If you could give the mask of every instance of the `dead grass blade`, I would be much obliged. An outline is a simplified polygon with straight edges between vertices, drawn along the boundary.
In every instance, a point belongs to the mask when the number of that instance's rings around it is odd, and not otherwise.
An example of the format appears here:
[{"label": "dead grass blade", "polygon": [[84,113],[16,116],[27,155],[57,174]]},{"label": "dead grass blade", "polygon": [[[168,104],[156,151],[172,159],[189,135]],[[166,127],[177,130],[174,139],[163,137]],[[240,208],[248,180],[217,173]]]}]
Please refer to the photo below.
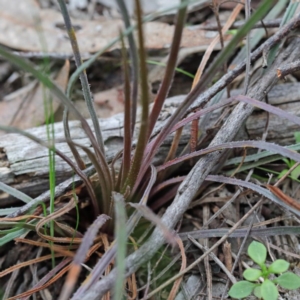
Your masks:
[{"label": "dead grass blade", "polygon": [[133,300],[137,299],[138,294],[137,290],[137,286],[136,281],[135,274],[132,274],[131,276],[127,278],[127,280],[128,290],[131,291],[132,295],[133,296],[129,296],[127,292],[127,299],[129,300]]},{"label": "dead grass blade", "polygon": [[[239,95],[238,96],[232,97],[225,100],[218,104],[216,104],[204,109],[202,109],[185,118],[180,121],[172,128],[171,133],[173,132],[201,116],[203,116],[210,112],[228,105],[233,102],[237,100],[241,102],[247,103],[259,108],[276,115],[280,117],[285,118],[290,121],[296,124],[300,125],[300,118],[279,108],[274,106],[257,100],[247,96]],[[151,146],[153,142],[148,145]]]},{"label": "dead grass blade", "polygon": [[271,143],[260,141],[238,141],[236,142],[230,142],[209,147],[180,157],[168,162],[161,166],[157,167],[158,172],[167,168],[173,165],[192,158],[198,156],[207,154],[215,151],[219,151],[224,149],[243,148],[257,148],[267,150],[273,153],[279,154],[284,157],[288,157],[300,163],[300,154],[294,151],[282,146]]},{"label": "dead grass blade", "polygon": [[[6,300],[16,300],[16,299],[29,296],[37,292],[46,288],[55,282],[60,278],[70,269],[71,265],[69,265],[65,267],[64,266],[67,263],[61,264],[60,264],[54,268],[55,272],[50,273],[54,273],[54,274],[63,267],[63,269],[58,273],[50,279],[50,276],[46,276],[33,288],[21,294],[15,296],[8,299]],[[97,244],[96,244],[92,247],[87,255],[87,260],[102,244],[103,243],[99,243]],[[71,260],[71,259],[66,261],[68,264]],[[43,284],[40,283],[43,282]]]},{"label": "dead grass blade", "polygon": [[[279,235],[296,235],[300,234],[300,226],[288,226],[261,228],[256,228],[257,226],[261,226],[264,224],[258,224],[260,225],[255,224],[249,233],[249,236],[254,237],[259,237],[263,238],[268,237]],[[183,232],[179,234],[182,240],[188,240],[190,236],[196,239],[210,238],[214,238],[221,237],[227,234],[229,230],[228,228],[220,228],[216,229],[205,229],[197,230],[189,232]],[[240,228],[230,234],[230,237],[235,238],[242,238],[246,236],[248,232],[248,228]]]},{"label": "dead grass blade", "polygon": [[[236,19],[243,6],[242,4],[237,4],[231,15],[229,17],[222,30],[219,27],[219,35],[216,36],[206,50],[200,64],[198,68],[192,85],[192,89],[194,88],[200,79],[206,66],[209,59],[214,49],[218,42],[221,42],[222,50],[224,47],[223,36],[234,22]],[[197,142],[199,137],[198,136],[199,121],[200,120],[196,119],[192,122],[191,128],[190,149],[193,153],[196,149]],[[213,2],[213,10],[215,14],[217,21],[218,25],[220,25],[218,6],[217,2]],[[226,63],[225,65],[225,72],[226,70]]]},{"label": "dead grass blade", "polygon": [[[183,272],[186,267],[187,263],[187,258],[186,258],[184,246],[182,241],[179,236],[176,236],[176,241],[180,249],[181,256],[182,260],[180,272]],[[180,286],[182,280],[182,276],[175,281],[173,286],[171,290],[169,295],[168,300],[172,300],[176,298],[175,297]]]},{"label": "dead grass blade", "polygon": [[81,265],[85,259],[87,255],[88,251],[92,244],[98,232],[99,228],[101,228],[106,221],[111,218],[103,214],[98,217],[88,229],[83,238],[79,248],[70,266],[70,270],[69,271],[65,282],[59,297],[59,300],[68,299],[72,292],[76,283],[81,270]]},{"label": "dead grass blade", "polygon": [[0,218],[0,222],[2,223],[3,222],[13,222],[25,220],[37,219],[41,219],[43,218],[42,216],[32,215],[24,215],[22,216],[15,217],[9,218],[11,217]]},{"label": "dead grass blade", "polygon": [[[44,261],[53,259],[52,258],[52,254],[48,254],[50,255],[47,255],[37,258],[23,262],[17,262],[19,263],[1,272],[0,273],[0,278],[14,271],[22,268],[28,266]],[[63,254],[54,254],[55,257],[71,256],[71,258],[75,254],[69,251],[64,250],[65,253]],[[68,253],[66,252],[69,252],[69,255],[65,255]]]},{"label": "dead grass blade", "polygon": [[[52,249],[58,252],[63,251],[67,251],[73,249],[77,249],[78,247],[78,245],[70,245],[66,246],[60,245],[50,245],[49,243],[45,242],[36,241],[22,238],[17,238],[14,240],[18,243],[19,242],[26,244],[35,246],[39,247],[48,248],[54,248]],[[72,258],[75,254],[73,252],[67,253],[69,252],[61,252],[66,254],[66,256],[71,256]]]},{"label": "dead grass blade", "polygon": [[250,189],[264,196],[269,199],[273,202],[279,205],[285,209],[292,212],[299,217],[300,217],[300,211],[292,206],[289,205],[280,198],[279,198],[274,194],[268,190],[256,184],[233,178],[221,176],[211,175],[206,176],[206,180],[219,182],[236,185],[245,187]]},{"label": "dead grass blade", "polygon": [[69,270],[70,266],[66,266],[57,274],[46,283],[42,286],[40,287],[34,288],[25,292],[15,296],[8,299],[6,300],[15,300],[20,298],[23,297],[29,296],[46,288],[55,282],[60,278]]},{"label": "dead grass blade", "polygon": [[31,290],[33,292],[28,294],[28,293],[20,298],[20,300],[28,300],[30,296],[34,293],[39,291],[43,289],[41,287],[53,277],[57,272],[63,268],[69,263],[70,263],[72,259],[71,258],[67,258],[62,261],[54,268],[49,272],[42,278],[40,279],[38,283],[35,284]]},{"label": "dead grass blade", "polygon": [[294,199],[282,192],[282,190],[275,186],[273,186],[269,184],[267,184],[266,187],[277,197],[286,203],[290,206],[300,211],[300,203]]},{"label": "dead grass blade", "polygon": [[[197,83],[200,79],[206,66],[209,59],[215,47],[220,41],[220,35],[217,35],[210,44],[208,48],[206,50],[204,54],[200,64],[198,68],[192,85],[192,89],[194,88]],[[222,35],[226,34],[226,33],[235,21],[237,17],[240,12],[244,7],[245,6],[241,4],[237,4],[237,5],[234,9],[231,14],[228,18],[222,30]]]},{"label": "dead grass blade", "polygon": [[74,238],[52,237],[48,235],[43,234],[42,231],[42,227],[47,223],[54,220],[70,211],[71,209],[75,208],[77,200],[76,199],[72,197],[70,201],[62,208],[55,212],[45,217],[36,224],[36,231],[39,236],[44,239],[52,242],[63,243],[80,243],[82,242],[82,238]]}]

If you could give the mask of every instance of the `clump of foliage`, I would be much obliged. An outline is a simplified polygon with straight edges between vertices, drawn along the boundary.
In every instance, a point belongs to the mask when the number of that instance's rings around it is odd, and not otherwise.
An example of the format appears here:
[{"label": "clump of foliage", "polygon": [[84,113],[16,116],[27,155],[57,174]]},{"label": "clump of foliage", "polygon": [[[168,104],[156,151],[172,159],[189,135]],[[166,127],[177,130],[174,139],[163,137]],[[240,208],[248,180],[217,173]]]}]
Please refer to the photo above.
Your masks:
[{"label": "clump of foliage", "polygon": [[[232,286],[229,292],[230,296],[238,299],[247,297],[253,293],[258,299],[271,300],[277,300],[279,294],[277,285],[285,289],[292,290],[298,289],[300,286],[300,277],[295,274],[290,272],[286,272],[289,268],[290,264],[286,261],[282,259],[275,260],[270,266],[266,266],[267,251],[266,247],[261,243],[254,241],[248,246],[248,256],[260,267],[259,269],[253,268],[249,268],[244,271],[243,276],[246,280],[238,282]],[[277,275],[282,274],[271,280],[270,275]],[[259,279],[263,279],[263,283],[258,283]]]}]

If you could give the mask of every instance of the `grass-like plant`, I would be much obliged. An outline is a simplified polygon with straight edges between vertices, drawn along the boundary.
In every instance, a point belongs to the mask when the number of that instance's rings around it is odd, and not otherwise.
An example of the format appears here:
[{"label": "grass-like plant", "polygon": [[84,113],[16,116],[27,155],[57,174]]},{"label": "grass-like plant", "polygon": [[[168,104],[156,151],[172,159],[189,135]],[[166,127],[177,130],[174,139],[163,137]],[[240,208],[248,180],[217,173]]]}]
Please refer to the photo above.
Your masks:
[{"label": "grass-like plant", "polygon": [[[259,269],[253,268],[248,268],[243,272],[243,276],[246,280],[235,283],[228,292],[229,296],[233,298],[239,299],[247,297],[253,293],[258,299],[269,300],[277,300],[279,295],[278,286],[288,290],[294,290],[300,288],[300,277],[292,272],[287,272],[290,266],[288,262],[282,259],[275,260],[273,263],[268,266],[266,265],[267,251],[266,247],[261,243],[254,241],[248,246],[248,255],[259,267]],[[278,277],[270,278],[273,275],[279,275]],[[261,278],[263,283],[257,283]]]},{"label": "grass-like plant", "polygon": [[[83,263],[102,247],[103,255],[91,270],[87,279],[76,291],[72,299],[80,299],[84,297],[98,298],[114,287],[115,299],[120,300],[125,293],[124,278],[131,275],[155,254],[165,241],[181,245],[171,230],[175,225],[199,189],[197,184],[186,184],[186,190],[192,190],[188,199],[183,199],[184,209],[174,210],[171,218],[158,218],[146,205],[154,185],[166,184],[167,179],[163,171],[175,164],[203,155],[220,152],[225,149],[251,147],[256,147],[277,153],[300,162],[300,154],[280,146],[258,141],[230,142],[222,141],[218,144],[177,158],[157,167],[152,166],[154,157],[167,137],[173,132],[178,131],[168,157],[173,157],[178,145],[176,137],[180,136],[180,128],[204,115],[216,109],[237,101],[259,107],[286,118],[300,125],[300,119],[249,97],[241,96],[229,99],[224,103],[202,109],[212,98],[244,70],[244,65],[238,66],[236,71],[223,75],[227,78],[213,86],[209,97],[201,97],[202,93],[211,83],[215,75],[232,55],[239,43],[257,22],[263,18],[272,6],[272,1],[265,0],[241,28],[237,31],[232,39],[217,57],[184,100],[158,132],[153,135],[158,119],[172,83],[189,1],[182,1],[178,7],[174,32],[164,78],[151,111],[149,105],[147,70],[147,55],[144,45],[143,18],[139,0],[135,0],[137,25],[132,26],[123,0],[117,0],[125,25],[125,29],[120,36],[85,63],[81,61],[80,53],[75,34],[65,1],[59,0],[67,31],[71,42],[77,68],[69,82],[67,92],[60,90],[50,78],[41,72],[30,62],[14,55],[0,45],[0,55],[36,78],[59,99],[65,107],[64,120],[65,139],[71,150],[75,160],[72,160],[50,143],[17,129],[0,126],[2,130],[20,133],[48,149],[66,161],[82,181],[89,196],[92,216],[84,220],[84,213],[79,211],[81,231],[77,230],[77,226],[70,226],[64,217],[75,209],[79,200],[75,184],[72,190],[56,196],[67,196],[68,202],[51,210],[49,214],[41,220],[41,203],[50,199],[41,198],[33,199],[3,184],[1,188],[26,203],[25,207],[0,210],[4,215],[8,215],[5,231],[1,232],[0,246],[30,231],[34,231],[41,239],[51,241],[51,248],[57,257],[74,256],[74,260],[64,259],[58,264],[30,290],[15,297],[20,298],[30,295],[68,273],[59,300],[69,299],[78,280]],[[87,79],[86,70],[102,53],[118,40],[121,41],[122,64],[124,80],[124,142],[122,151],[110,162],[106,160],[106,151],[103,142],[101,129],[93,107],[93,100]],[[153,235],[162,234],[150,246],[146,244],[135,252],[146,250],[141,256],[136,256],[134,251],[131,257],[125,259],[129,249],[127,239],[135,230],[142,216],[156,225]],[[75,80],[80,78],[84,97],[92,119],[94,132],[70,100]],[[73,113],[80,123],[93,148],[73,142],[68,123],[68,112]],[[89,296],[98,285],[104,272],[108,272],[115,258],[116,263],[115,268],[103,280],[103,287]],[[136,141],[134,139],[137,121],[136,111],[138,100],[141,106],[140,126]],[[79,154],[78,147],[86,153],[92,166],[88,168]],[[264,44],[252,54],[254,60],[263,54]],[[263,190],[264,195],[275,201],[272,193],[260,187],[256,187],[257,192]],[[283,31],[268,42],[273,45],[282,39]],[[171,190],[174,201],[183,195],[182,190],[178,192]],[[1,273],[2,277],[19,267],[15,266]],[[54,231],[49,233],[47,223],[55,224]],[[124,41],[128,37],[129,50],[127,55]],[[177,280],[172,290],[175,295],[179,285]],[[200,97],[201,101],[194,108],[190,107]],[[116,170],[115,163],[118,159],[122,166]],[[133,34],[133,30],[137,31],[137,47]],[[141,98],[137,98],[139,86]],[[172,169],[167,175],[172,177]],[[237,179],[232,179],[234,183],[238,184]],[[66,248],[60,244],[67,244]]]}]

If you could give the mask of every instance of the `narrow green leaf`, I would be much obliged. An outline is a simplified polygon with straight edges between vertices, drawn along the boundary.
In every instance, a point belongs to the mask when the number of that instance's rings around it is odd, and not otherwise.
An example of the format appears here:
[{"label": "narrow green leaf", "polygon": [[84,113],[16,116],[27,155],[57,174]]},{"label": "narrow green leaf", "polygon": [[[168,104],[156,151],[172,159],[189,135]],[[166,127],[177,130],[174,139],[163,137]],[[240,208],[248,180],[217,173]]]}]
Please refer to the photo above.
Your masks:
[{"label": "narrow green leaf", "polygon": [[254,281],[258,280],[258,278],[262,275],[262,271],[257,269],[251,268],[246,269],[243,273],[243,276],[246,280],[250,281]]},{"label": "narrow green leaf", "polygon": [[[257,167],[255,166],[260,165],[278,160],[283,158],[279,155],[275,155],[270,151],[263,151],[257,154],[247,155],[247,157],[243,159],[243,157],[238,157],[232,158],[226,161],[224,165],[225,166],[233,165],[234,164],[238,164],[243,160],[245,163],[248,162],[257,161],[257,160],[265,158],[265,160],[263,160],[252,165],[247,165],[247,168],[240,168],[243,170],[250,168]],[[297,144],[288,146],[285,148],[296,151],[300,150],[300,143]]]},{"label": "narrow green leaf", "polygon": [[6,216],[13,213],[19,209],[21,208],[19,207],[13,207],[11,208],[6,208],[0,209],[0,216]]},{"label": "narrow green leaf", "polygon": [[253,261],[260,265],[260,266],[264,264],[266,259],[267,254],[267,250],[265,246],[261,243],[254,241],[249,245],[248,250],[248,254]]},{"label": "narrow green leaf", "polygon": [[298,289],[300,286],[300,277],[295,274],[291,273],[292,272],[287,272],[278,277],[276,281],[281,287],[286,289],[291,290]]},{"label": "narrow green leaf", "polygon": [[282,159],[289,168],[290,162],[291,161],[287,158],[282,158]]},{"label": "narrow green leaf", "polygon": [[278,259],[272,263],[268,269],[270,273],[279,274],[287,271],[290,265],[288,262],[282,259]]},{"label": "narrow green leaf", "polygon": [[238,299],[246,297],[250,295],[255,287],[256,287],[256,284],[246,281],[242,281],[235,283],[231,288],[228,293],[230,297]]},{"label": "narrow green leaf", "polygon": [[18,199],[26,203],[27,203],[33,200],[32,198],[21,192],[16,189],[9,186],[2,182],[0,182],[0,190],[1,190]]},{"label": "narrow green leaf", "polygon": [[296,143],[300,143],[300,132],[298,132],[300,131],[296,132],[295,131],[294,136]]},{"label": "narrow green leaf", "polygon": [[277,288],[273,282],[267,279],[262,283],[261,288],[261,295],[264,300],[277,300],[279,294]]},{"label": "narrow green leaf", "polygon": [[295,180],[299,178],[300,174],[300,166],[296,167],[291,173],[291,178]]},{"label": "narrow green leaf", "polygon": [[17,238],[26,233],[30,230],[23,228],[22,229],[12,232],[0,238],[0,247],[11,241],[16,238]]},{"label": "narrow green leaf", "polygon": [[288,171],[289,170],[285,169],[281,171],[278,176],[279,179],[283,177]]},{"label": "narrow green leaf", "polygon": [[[98,118],[94,107],[92,95],[88,81],[87,75],[85,70],[79,74],[82,87],[83,94],[85,101],[87,107],[93,123],[95,134],[98,144],[100,150],[103,155],[105,155],[105,151],[103,139]],[[58,0],[58,1],[67,31],[73,51],[75,62],[78,69],[82,65],[82,61],[80,52],[79,47],[77,42],[75,30],[72,24],[70,16],[67,7],[65,0]]]}]

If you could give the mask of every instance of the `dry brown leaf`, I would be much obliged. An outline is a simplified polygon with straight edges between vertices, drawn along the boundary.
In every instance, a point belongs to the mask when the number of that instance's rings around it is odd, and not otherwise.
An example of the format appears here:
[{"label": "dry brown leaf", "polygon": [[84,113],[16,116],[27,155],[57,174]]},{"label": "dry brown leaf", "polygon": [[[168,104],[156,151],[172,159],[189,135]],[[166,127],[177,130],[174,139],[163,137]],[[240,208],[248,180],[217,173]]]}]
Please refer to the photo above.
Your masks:
[{"label": "dry brown leaf", "polygon": [[116,87],[111,89],[96,93],[94,95],[95,108],[99,117],[104,118],[110,117],[115,114],[122,112],[123,112],[124,108],[124,99],[123,86],[118,86]]},{"label": "dry brown leaf", "polygon": [[[0,103],[1,125],[8,125],[24,129],[30,128],[44,124],[45,120],[44,105],[44,93],[42,84],[38,84],[35,82],[28,84],[28,87],[21,88],[20,90],[13,93],[5,97],[4,101],[1,101]],[[67,60],[64,65],[59,72],[54,80],[61,89],[65,90],[67,86],[69,75],[70,65]],[[60,103],[57,99],[53,98],[53,112],[55,112],[60,105]],[[45,94],[49,97],[49,92]]]},{"label": "dry brown leaf", "polygon": [[[71,48],[68,36],[64,28],[63,18],[59,12],[49,9],[40,9],[34,0],[9,0],[0,0],[0,43],[15,49],[24,51],[39,52],[43,51],[64,54],[72,54]],[[93,53],[101,49],[108,44],[108,42],[119,35],[119,31],[123,24],[121,20],[106,20],[104,17],[100,20],[73,20],[73,24],[75,28],[78,41],[82,53]],[[147,49],[157,49],[168,48],[171,43],[174,26],[159,22],[150,22],[145,25],[145,40]],[[209,32],[199,29],[198,26],[184,28],[181,47],[208,46],[216,34],[213,32]],[[115,45],[110,49],[118,48],[120,45]]]}]

